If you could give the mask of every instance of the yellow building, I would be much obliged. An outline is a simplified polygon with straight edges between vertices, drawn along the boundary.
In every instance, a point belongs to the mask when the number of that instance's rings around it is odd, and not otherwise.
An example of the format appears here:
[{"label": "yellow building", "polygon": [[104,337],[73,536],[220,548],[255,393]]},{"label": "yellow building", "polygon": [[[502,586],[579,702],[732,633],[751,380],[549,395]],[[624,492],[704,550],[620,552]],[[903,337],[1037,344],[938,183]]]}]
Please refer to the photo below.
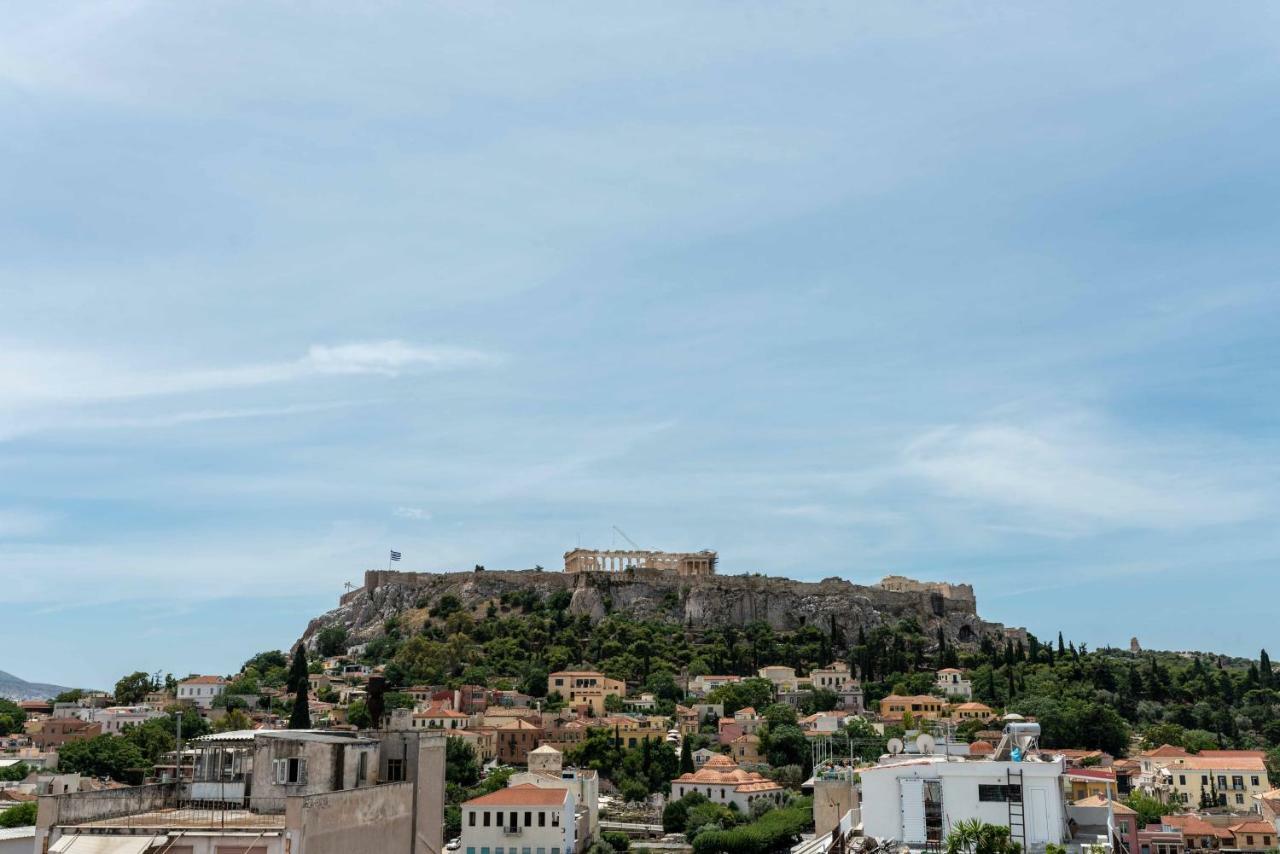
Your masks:
[{"label": "yellow building", "polygon": [[611,715],[609,716],[586,721],[588,727],[593,729],[600,728],[608,729],[622,747],[631,748],[638,746],[644,740],[665,741],[669,726],[669,719],[654,716],[643,718],[632,717],[627,715]]},{"label": "yellow building", "polygon": [[565,671],[550,674],[548,678],[548,694],[555,693],[562,697],[571,709],[589,708],[591,714],[602,715],[605,711],[605,697],[610,696],[624,697],[626,690],[625,682],[607,678],[602,673],[589,671]]},{"label": "yellow building", "polygon": [[982,703],[974,701],[957,704],[952,709],[952,713],[955,718],[962,720],[987,720],[994,717],[995,713],[992,708]]},{"label": "yellow building", "polygon": [[809,679],[812,688],[830,690],[838,693],[855,681],[846,663],[837,661],[825,668],[814,669],[810,673]]},{"label": "yellow building", "polygon": [[1169,802],[1198,807],[1206,794],[1216,799],[1217,803],[1237,811],[1254,809],[1257,798],[1269,790],[1267,774],[1262,751],[1212,751],[1162,760],[1161,781],[1169,795]]},{"label": "yellow building", "polygon": [[901,721],[908,711],[914,719],[936,719],[942,717],[946,706],[945,701],[929,695],[905,696],[892,694],[880,700],[880,716],[887,721]]}]

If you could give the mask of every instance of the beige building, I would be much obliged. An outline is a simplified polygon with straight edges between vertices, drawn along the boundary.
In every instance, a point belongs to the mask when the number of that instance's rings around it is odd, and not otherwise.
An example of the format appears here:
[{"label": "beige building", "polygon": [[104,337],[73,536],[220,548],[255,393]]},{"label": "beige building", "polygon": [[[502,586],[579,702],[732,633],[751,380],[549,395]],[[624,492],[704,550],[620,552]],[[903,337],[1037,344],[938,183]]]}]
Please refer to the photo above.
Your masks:
[{"label": "beige building", "polygon": [[728,756],[718,754],[708,759],[697,771],[683,774],[672,781],[672,799],[678,799],[693,792],[699,792],[713,802],[723,805],[734,804],[745,815],[750,815],[752,804],[762,799],[775,804],[781,802],[785,795],[784,787],[758,773],[743,770]]},{"label": "beige building", "polygon": [[228,683],[223,677],[206,675],[191,678],[178,683],[176,696],[179,703],[188,703],[204,710],[211,709],[216,698],[225,692]]},{"label": "beige building", "polygon": [[856,681],[853,676],[848,665],[843,662],[835,662],[824,668],[815,669],[810,672],[809,679],[811,687],[815,689],[822,689],[839,693]]},{"label": "beige building", "polygon": [[782,665],[772,665],[759,668],[758,677],[770,681],[778,692],[793,692],[798,690],[799,681],[796,674],[795,668]]},{"label": "beige building", "polygon": [[605,714],[605,698],[609,696],[624,697],[626,692],[625,682],[605,677],[602,673],[591,671],[564,671],[549,674],[547,694],[555,693],[562,697],[571,709],[585,710],[589,708],[591,714],[599,716]]}]

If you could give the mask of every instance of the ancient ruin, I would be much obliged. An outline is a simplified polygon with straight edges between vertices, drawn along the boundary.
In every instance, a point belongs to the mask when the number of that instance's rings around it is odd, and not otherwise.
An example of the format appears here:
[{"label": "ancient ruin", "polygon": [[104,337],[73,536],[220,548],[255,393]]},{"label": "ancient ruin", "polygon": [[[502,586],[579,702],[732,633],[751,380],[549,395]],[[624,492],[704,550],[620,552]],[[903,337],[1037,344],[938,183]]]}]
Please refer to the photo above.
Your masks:
[{"label": "ancient ruin", "polygon": [[665,571],[681,576],[710,576],[715,574],[718,553],[707,550],[691,553],[673,553],[658,551],[634,550],[592,550],[579,548],[565,553],[564,572],[569,573],[594,572],[620,572],[630,569],[641,569]]}]

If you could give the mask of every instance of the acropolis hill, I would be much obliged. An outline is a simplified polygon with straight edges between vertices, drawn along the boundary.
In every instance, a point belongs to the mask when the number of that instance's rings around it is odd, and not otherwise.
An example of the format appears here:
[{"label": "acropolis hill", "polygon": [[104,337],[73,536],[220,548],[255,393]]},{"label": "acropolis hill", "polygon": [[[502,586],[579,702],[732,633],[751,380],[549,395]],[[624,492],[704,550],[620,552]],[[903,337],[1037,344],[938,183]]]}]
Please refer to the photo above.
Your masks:
[{"label": "acropolis hill", "polygon": [[367,571],[362,586],[342,596],[338,607],[310,622],[303,639],[310,640],[323,626],[343,625],[354,641],[376,638],[385,619],[396,614],[410,626],[421,625],[431,604],[450,593],[479,616],[505,595],[531,590],[543,598],[562,590],[571,593],[569,612],[597,621],[613,610],[640,619],[655,619],[690,628],[745,625],[760,620],[783,632],[809,625],[829,632],[836,628],[852,638],[859,630],[914,617],[930,638],[940,629],[951,643],[974,644],[984,635],[1025,640],[1025,631],[980,619],[971,585],[920,581],[893,575],[869,586],[834,577],[812,582],[755,574],[719,575],[715,552],[594,552],[578,549],[566,554],[566,571],[522,570],[483,570],[435,573]]}]

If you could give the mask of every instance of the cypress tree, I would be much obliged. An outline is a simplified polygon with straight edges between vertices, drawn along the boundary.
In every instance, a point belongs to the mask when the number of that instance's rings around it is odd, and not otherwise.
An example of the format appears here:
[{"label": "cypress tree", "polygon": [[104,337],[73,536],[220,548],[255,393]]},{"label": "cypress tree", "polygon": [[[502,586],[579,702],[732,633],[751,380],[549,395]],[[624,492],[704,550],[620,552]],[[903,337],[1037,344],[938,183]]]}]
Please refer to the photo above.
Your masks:
[{"label": "cypress tree", "polygon": [[289,723],[289,729],[309,729],[311,725],[308,706],[309,684],[309,674],[306,654],[303,645],[299,644],[295,650],[295,654],[287,677],[287,686],[295,695],[294,704]]},{"label": "cypress tree", "polygon": [[682,742],[679,768],[681,773],[693,773],[695,769],[692,754],[690,741],[687,736]]},{"label": "cypress tree", "polygon": [[1260,663],[1259,668],[1262,688],[1273,688],[1274,677],[1269,656],[1266,650],[1262,649],[1260,655]]},{"label": "cypress tree", "polygon": [[1059,631],[1057,641],[1057,652],[1060,657],[1064,655],[1066,650],[1065,649],[1063,636],[1061,631]]}]

